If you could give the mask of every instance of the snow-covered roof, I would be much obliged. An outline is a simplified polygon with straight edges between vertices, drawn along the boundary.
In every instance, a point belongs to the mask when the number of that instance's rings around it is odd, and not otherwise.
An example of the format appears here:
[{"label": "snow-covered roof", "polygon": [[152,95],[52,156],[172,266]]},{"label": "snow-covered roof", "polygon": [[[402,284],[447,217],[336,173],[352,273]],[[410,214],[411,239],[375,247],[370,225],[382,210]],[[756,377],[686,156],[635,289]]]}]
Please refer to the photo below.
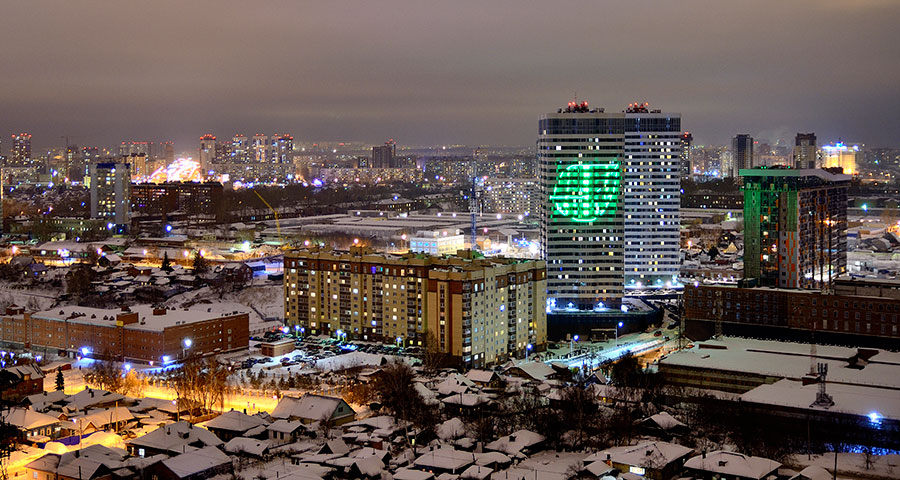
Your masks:
[{"label": "snow-covered roof", "polygon": [[7,423],[20,429],[29,430],[51,425],[58,424],[59,420],[53,416],[38,412],[29,408],[23,408],[15,407],[2,413],[2,417]]},{"label": "snow-covered roof", "polygon": [[[805,376],[809,370],[810,360],[809,356],[810,348],[809,344],[760,340],[744,338],[725,337],[719,340],[712,340],[697,344],[691,349],[681,350],[670,354],[659,362],[661,366],[670,365],[707,369],[732,371],[798,380]],[[858,350],[853,348],[823,345],[817,345],[816,362],[828,364],[828,382],[888,387],[900,389],[900,365],[892,363],[869,362],[863,369],[849,367],[848,360],[858,354]],[[723,348],[700,348],[704,344]]]},{"label": "snow-covered roof", "polygon": [[251,438],[239,437],[235,437],[224,445],[224,450],[229,453],[234,454],[239,454],[244,453],[258,457],[262,457],[269,450],[269,443],[264,440],[259,440]]},{"label": "snow-covered roof", "polygon": [[436,432],[439,439],[446,440],[451,440],[464,436],[466,431],[463,421],[459,417],[454,417],[444,422],[437,427]]},{"label": "snow-covered roof", "polygon": [[275,432],[284,433],[292,433],[299,429],[304,428],[304,423],[298,420],[294,421],[290,421],[285,419],[279,419],[274,422],[266,428],[266,430]]},{"label": "snow-covered roof", "polygon": [[762,479],[780,467],[780,463],[766,458],[750,456],[738,453],[718,450],[691,458],[684,464],[684,468],[752,479]]},{"label": "snow-covered roof", "polygon": [[[147,330],[160,331],[168,327],[217,319],[224,315],[218,310],[209,306],[205,308],[182,308],[165,310],[165,314],[159,315],[154,315],[154,308],[150,305],[130,306],[130,312],[137,313],[139,322],[123,325],[125,329]],[[32,314],[33,318],[45,319],[53,321],[67,321],[71,323],[76,323],[106,326],[115,325],[116,316],[125,313],[118,309],[104,309],[70,305],[62,306]],[[248,309],[244,307],[228,313],[247,313]]]},{"label": "snow-covered roof", "polygon": [[209,446],[178,455],[162,462],[167,468],[180,478],[184,478],[190,476],[202,473],[223,465],[232,463],[230,457],[214,446]]},{"label": "snow-covered roof", "polygon": [[220,415],[206,422],[204,426],[208,428],[238,432],[245,432],[254,427],[267,424],[265,420],[257,416],[251,416],[236,410],[231,410]]},{"label": "snow-covered roof", "polygon": [[126,397],[120,394],[98,389],[85,388],[77,393],[67,397],[66,402],[66,406],[70,411],[81,410],[98,405],[109,404],[121,401]]},{"label": "snow-covered roof", "polygon": [[504,372],[505,375],[510,375],[523,376],[530,379],[538,381],[543,381],[554,374],[555,370],[550,366],[542,362],[531,361],[507,368]]},{"label": "snow-covered roof", "polygon": [[179,421],[159,428],[147,434],[128,441],[129,445],[141,446],[163,451],[176,452],[185,451],[188,445],[200,444],[204,446],[220,446],[224,443],[211,432],[201,427],[196,427],[185,421]]},{"label": "snow-covered roof", "polygon": [[465,468],[474,463],[475,459],[474,454],[467,452],[461,451],[448,447],[441,447],[425,453],[414,460],[414,466],[421,468],[429,468],[438,469],[443,471],[460,472]]},{"label": "snow-covered roof", "polygon": [[350,406],[340,398],[331,397],[307,393],[299,398],[286,396],[281,399],[271,414],[273,418],[283,419],[296,418],[312,421],[320,421],[324,419],[329,419],[342,412],[337,412],[341,406],[351,415],[355,413]]},{"label": "snow-covered roof", "polygon": [[513,456],[520,453],[525,449],[536,445],[544,441],[545,437],[537,433],[522,429],[485,445],[485,449],[489,450],[498,451]]},{"label": "snow-covered roof", "polygon": [[[830,371],[826,391],[832,398],[835,404],[827,410],[831,412],[839,412],[864,417],[876,415],[872,418],[900,420],[900,390],[892,389],[830,383]],[[771,384],[761,385],[741,395],[740,402],[749,402],[767,405],[775,405],[803,409],[817,410],[821,408],[811,406],[815,401],[819,384],[804,385],[799,381],[783,379]]]},{"label": "snow-covered roof", "polygon": [[675,418],[667,412],[660,412],[660,413],[653,415],[649,417],[645,420],[656,424],[660,428],[663,430],[670,430],[677,427],[686,427],[686,425]]},{"label": "snow-covered roof", "polygon": [[393,480],[431,480],[435,478],[433,474],[425,471],[412,469],[408,468],[399,468],[393,475]]},{"label": "snow-covered roof", "polygon": [[586,458],[584,462],[599,461],[604,461],[608,458],[613,462],[638,467],[660,469],[667,465],[691,454],[693,450],[687,447],[666,442],[648,441],[635,445],[610,448],[599,452]]},{"label": "snow-covered roof", "polygon": [[466,377],[470,380],[476,383],[487,384],[493,381],[499,377],[495,372],[489,370],[473,369],[466,373]]}]

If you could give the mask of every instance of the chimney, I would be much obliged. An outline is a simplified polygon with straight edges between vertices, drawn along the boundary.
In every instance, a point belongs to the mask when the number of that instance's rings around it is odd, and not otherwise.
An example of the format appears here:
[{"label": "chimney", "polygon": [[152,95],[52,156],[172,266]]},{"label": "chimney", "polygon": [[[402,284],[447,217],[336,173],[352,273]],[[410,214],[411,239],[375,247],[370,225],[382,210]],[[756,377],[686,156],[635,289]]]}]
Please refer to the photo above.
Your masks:
[{"label": "chimney", "polygon": [[158,316],[165,315],[166,313],[166,308],[164,307],[160,308],[158,307],[154,307],[153,310],[153,314],[154,316]]}]

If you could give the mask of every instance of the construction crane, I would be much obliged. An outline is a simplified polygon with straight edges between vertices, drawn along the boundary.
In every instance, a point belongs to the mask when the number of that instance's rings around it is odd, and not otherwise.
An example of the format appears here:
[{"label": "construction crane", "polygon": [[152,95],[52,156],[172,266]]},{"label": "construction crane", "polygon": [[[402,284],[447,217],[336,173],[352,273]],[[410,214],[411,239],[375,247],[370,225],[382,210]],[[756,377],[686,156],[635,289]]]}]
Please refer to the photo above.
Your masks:
[{"label": "construction crane", "polygon": [[274,218],[276,223],[276,227],[279,239],[283,250],[285,247],[284,240],[281,233],[280,226],[280,221],[277,210],[272,207],[259,193],[255,188],[253,191],[258,198],[273,212]]}]

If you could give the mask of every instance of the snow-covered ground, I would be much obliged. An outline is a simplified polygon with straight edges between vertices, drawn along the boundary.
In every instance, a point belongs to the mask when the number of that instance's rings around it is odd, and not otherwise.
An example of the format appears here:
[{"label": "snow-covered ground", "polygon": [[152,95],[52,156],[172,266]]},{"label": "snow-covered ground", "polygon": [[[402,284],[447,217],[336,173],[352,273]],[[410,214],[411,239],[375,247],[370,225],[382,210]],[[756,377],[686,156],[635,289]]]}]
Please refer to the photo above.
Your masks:
[{"label": "snow-covered ground", "polygon": [[[250,311],[250,330],[251,334],[261,333],[276,326],[280,326],[283,322],[284,305],[282,284],[255,277],[251,284],[235,292],[227,292],[221,295],[209,287],[205,287],[180,294],[172,297],[166,301],[166,306],[181,307],[202,304],[220,304],[233,306],[238,305],[242,306],[241,311]],[[235,310],[229,307],[225,310]]]},{"label": "snow-covered ground", "polygon": [[[889,455],[870,455],[870,463],[867,469],[865,453],[839,453],[837,460],[838,478],[894,479],[900,478],[900,455],[895,454]],[[810,460],[807,455],[795,455],[787,462],[799,470],[810,465],[816,465],[833,473],[835,458],[833,452],[822,455],[813,455]]]}]

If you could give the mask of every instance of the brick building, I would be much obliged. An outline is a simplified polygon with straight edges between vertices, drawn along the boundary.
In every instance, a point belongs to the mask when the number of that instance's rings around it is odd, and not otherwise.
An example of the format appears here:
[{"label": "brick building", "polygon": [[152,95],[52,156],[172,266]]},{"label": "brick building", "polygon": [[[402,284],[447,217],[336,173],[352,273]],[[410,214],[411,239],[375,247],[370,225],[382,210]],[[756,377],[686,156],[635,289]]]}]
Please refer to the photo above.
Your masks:
[{"label": "brick building", "polygon": [[[818,291],[765,288],[743,288],[728,286],[687,285],[684,290],[685,317],[689,334],[710,329],[720,314],[725,333],[747,336],[789,339],[808,342],[814,335],[818,343],[846,344],[884,348],[897,348],[900,344],[900,298],[838,294],[825,294]],[[860,280],[856,288],[863,288]]]},{"label": "brick building", "polygon": [[[143,305],[121,310],[110,310],[76,306],[66,306],[40,312],[8,311],[2,320],[3,325],[0,329],[0,342],[35,350],[54,351],[71,355],[108,356],[115,359],[149,362],[164,362],[180,358],[184,355],[206,355],[248,348],[249,338],[249,315],[244,312],[217,313],[208,308],[170,310]],[[186,350],[185,339],[190,341]]]},{"label": "brick building", "polygon": [[350,338],[398,343],[408,346],[424,346],[426,335],[432,331],[441,349],[469,366],[480,366],[516,356],[523,356],[529,344],[538,349],[546,342],[546,267],[543,261],[497,258],[479,258],[466,251],[456,256],[435,257],[423,254],[392,255],[375,253],[366,248],[352,248],[349,252],[315,250],[299,250],[285,254],[285,318],[287,323],[301,327],[311,334],[333,334],[339,330]]}]

